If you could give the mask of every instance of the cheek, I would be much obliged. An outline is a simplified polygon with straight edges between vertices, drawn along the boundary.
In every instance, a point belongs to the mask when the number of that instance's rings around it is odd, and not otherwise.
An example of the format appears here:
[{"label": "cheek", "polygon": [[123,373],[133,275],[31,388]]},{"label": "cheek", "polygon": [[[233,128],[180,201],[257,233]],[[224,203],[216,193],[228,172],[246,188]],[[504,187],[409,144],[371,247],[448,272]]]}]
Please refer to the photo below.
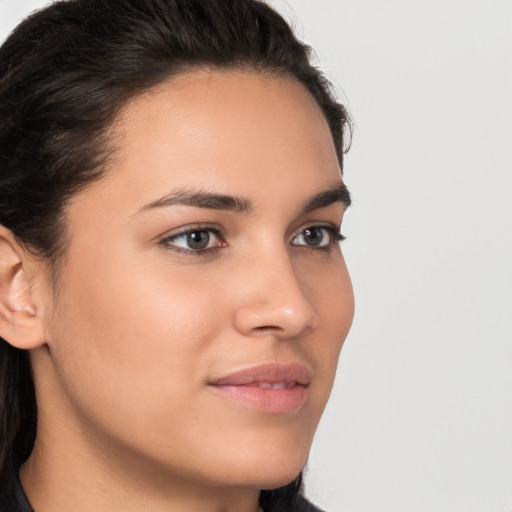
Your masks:
[{"label": "cheek", "polygon": [[317,330],[312,336],[310,342],[305,345],[309,356],[321,370],[321,384],[325,392],[330,393],[336,370],[340,351],[352,324],[354,312],[354,298],[351,280],[342,255],[339,253],[334,261],[327,264],[314,267],[303,268],[300,272],[307,293],[319,314],[320,320]]},{"label": "cheek", "polygon": [[218,294],[211,283],[167,266],[152,266],[132,260],[116,258],[111,265],[106,260],[92,272],[83,262],[75,273],[71,266],[64,293],[59,302],[56,325],[60,327],[52,348],[57,364],[73,394],[98,405],[97,410],[121,409],[136,416],[148,414],[160,407],[164,398],[170,406],[178,407],[205,377],[200,373],[208,344],[219,332],[222,307]]}]

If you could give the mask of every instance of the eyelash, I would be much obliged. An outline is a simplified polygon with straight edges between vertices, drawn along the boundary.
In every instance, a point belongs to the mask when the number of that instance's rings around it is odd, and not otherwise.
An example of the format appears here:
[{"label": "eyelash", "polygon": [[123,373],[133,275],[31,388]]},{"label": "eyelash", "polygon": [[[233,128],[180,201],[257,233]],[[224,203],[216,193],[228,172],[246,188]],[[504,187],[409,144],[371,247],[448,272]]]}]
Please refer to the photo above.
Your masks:
[{"label": "eyelash", "polygon": [[[206,256],[212,253],[218,249],[228,245],[225,241],[220,229],[216,227],[203,225],[198,225],[164,238],[158,243],[167,249],[186,254]],[[309,225],[302,228],[292,236],[292,241],[302,235],[308,230],[319,229],[324,230],[330,238],[329,242],[325,245],[317,246],[302,244],[292,244],[294,246],[312,250],[314,249],[328,251],[332,250],[334,246],[346,239],[346,237],[340,233],[333,227],[329,225]],[[186,237],[195,233],[207,233],[212,234],[221,241],[213,247],[197,249],[187,248],[178,246],[171,242]]]},{"label": "eyelash", "polygon": [[[205,255],[212,254],[216,249],[228,246],[221,231],[218,227],[203,225],[196,225],[167,237],[158,242],[166,248],[180,253],[195,255]],[[178,239],[192,234],[195,233],[207,233],[212,234],[221,241],[217,246],[201,249],[195,249],[180,247],[172,243]]]}]

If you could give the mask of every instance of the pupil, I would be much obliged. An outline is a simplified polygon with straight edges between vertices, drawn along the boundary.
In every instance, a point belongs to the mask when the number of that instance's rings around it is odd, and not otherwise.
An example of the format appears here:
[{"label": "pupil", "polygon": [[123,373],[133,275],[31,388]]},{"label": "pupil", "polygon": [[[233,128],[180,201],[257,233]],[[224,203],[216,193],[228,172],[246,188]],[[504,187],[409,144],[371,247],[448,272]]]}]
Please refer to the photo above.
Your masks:
[{"label": "pupil", "polygon": [[310,229],[306,229],[304,233],[306,241],[307,241],[308,245],[313,246],[318,246],[323,240],[323,233],[321,229],[319,228],[308,228]]},{"label": "pupil", "polygon": [[207,247],[209,243],[210,236],[208,232],[204,231],[195,231],[187,234],[187,243],[191,249],[203,249]]}]

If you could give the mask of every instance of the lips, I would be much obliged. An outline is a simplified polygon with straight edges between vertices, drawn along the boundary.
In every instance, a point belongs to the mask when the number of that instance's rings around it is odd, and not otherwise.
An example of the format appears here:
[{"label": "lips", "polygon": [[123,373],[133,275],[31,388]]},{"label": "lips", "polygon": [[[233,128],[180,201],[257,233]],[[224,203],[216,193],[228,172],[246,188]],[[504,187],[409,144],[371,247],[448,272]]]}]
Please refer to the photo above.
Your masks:
[{"label": "lips", "polygon": [[262,389],[286,389],[294,387],[298,383],[295,381],[289,381],[287,382],[277,382],[273,383],[269,382],[257,382],[249,384],[248,385],[248,386],[253,387],[258,387]]},{"label": "lips", "polygon": [[299,409],[304,403],[307,397],[308,389],[311,379],[311,374],[305,366],[298,364],[289,364],[285,365],[275,364],[263,364],[238,371],[210,382],[209,386],[222,396],[261,412],[272,413],[285,413]]},{"label": "lips", "polygon": [[245,386],[258,383],[268,383],[273,384],[295,382],[303,386],[308,386],[311,378],[309,370],[304,366],[300,364],[264,364],[256,366],[250,367],[213,381],[211,384],[218,386],[230,385],[235,386]]}]

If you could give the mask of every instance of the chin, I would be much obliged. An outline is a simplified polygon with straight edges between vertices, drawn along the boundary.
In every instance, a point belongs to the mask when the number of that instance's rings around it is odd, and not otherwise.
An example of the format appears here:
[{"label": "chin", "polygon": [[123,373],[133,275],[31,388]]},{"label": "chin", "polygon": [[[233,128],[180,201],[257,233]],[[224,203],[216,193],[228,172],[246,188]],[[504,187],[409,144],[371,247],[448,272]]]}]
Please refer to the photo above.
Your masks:
[{"label": "chin", "polygon": [[274,489],[289,484],[300,474],[308,459],[313,438],[317,423],[316,418],[308,416],[308,422],[303,418],[293,424],[275,419],[271,422],[267,421],[265,425],[253,425],[249,430],[243,429],[238,433],[232,432],[230,438],[230,449],[226,450],[226,444],[215,453],[218,457],[216,468],[221,463],[231,475],[243,485],[249,485],[262,489]]},{"label": "chin", "polygon": [[265,450],[251,457],[239,458],[237,461],[236,478],[244,480],[240,484],[247,485],[260,489],[273,489],[287,485],[295,479],[301,472],[307,461],[309,450],[305,451],[296,445],[293,450]]},{"label": "chin", "polygon": [[258,490],[270,490],[285,486],[290,483],[298,477],[302,470],[302,466],[298,468],[296,467],[277,467],[271,468],[271,471],[260,471],[262,470],[249,471],[243,476],[239,474],[231,479],[227,478],[225,483],[230,486],[234,484],[239,487],[246,487]]},{"label": "chin", "polygon": [[278,474],[274,475],[274,478],[266,478],[261,481],[257,487],[260,490],[270,490],[285,486],[289,484],[298,477],[302,470],[302,468],[297,472],[285,474]]}]

